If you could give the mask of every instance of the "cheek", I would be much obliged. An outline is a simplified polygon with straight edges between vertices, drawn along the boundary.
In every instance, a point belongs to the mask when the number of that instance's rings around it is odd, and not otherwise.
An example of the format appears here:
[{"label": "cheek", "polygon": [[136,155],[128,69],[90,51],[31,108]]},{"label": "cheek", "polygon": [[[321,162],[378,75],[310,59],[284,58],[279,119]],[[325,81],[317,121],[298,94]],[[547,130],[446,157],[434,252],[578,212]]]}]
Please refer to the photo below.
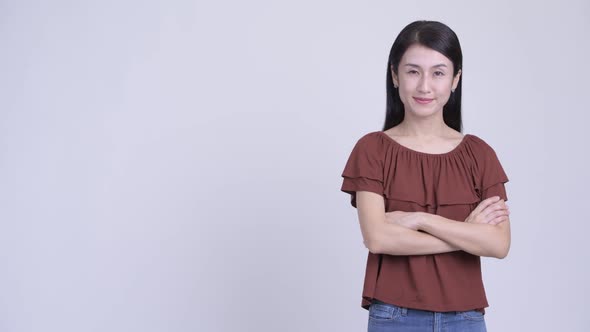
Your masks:
[{"label": "cheek", "polygon": [[398,89],[400,98],[403,103],[406,104],[407,100],[411,98],[413,94],[412,93],[412,89],[411,89],[407,86],[403,86],[403,87]]},{"label": "cheek", "polygon": [[415,80],[409,79],[408,80],[407,78],[400,81],[400,85],[398,88],[400,95],[408,94],[412,94],[416,89],[417,88],[417,84]]},{"label": "cheek", "polygon": [[450,90],[453,87],[451,86],[447,86],[444,91],[439,91],[439,95],[438,99],[440,104],[445,105],[446,105],[449,100],[451,95]]},{"label": "cheek", "polygon": [[452,86],[452,81],[448,81],[444,80],[432,85],[433,92],[436,94],[438,99],[442,101],[442,100],[446,100],[450,97]]},{"label": "cheek", "polygon": [[450,95],[445,95],[440,98],[439,99],[439,103],[443,104],[441,105],[446,105],[449,99]]},{"label": "cheek", "polygon": [[441,84],[443,89],[441,92],[450,91],[452,89],[453,85],[453,81],[452,79],[450,80],[445,80],[444,82],[440,82],[443,84]]}]

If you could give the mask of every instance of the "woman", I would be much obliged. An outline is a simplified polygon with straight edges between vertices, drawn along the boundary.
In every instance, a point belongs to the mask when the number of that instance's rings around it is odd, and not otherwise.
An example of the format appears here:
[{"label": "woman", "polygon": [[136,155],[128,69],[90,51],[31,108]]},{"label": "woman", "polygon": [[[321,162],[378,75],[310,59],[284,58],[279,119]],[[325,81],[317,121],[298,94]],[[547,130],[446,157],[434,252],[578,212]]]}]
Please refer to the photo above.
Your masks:
[{"label": "woman", "polygon": [[510,248],[510,226],[505,185],[508,179],[494,151],[483,139],[471,134],[461,135],[461,95],[462,53],[457,36],[450,28],[440,22],[416,21],[405,27],[397,37],[391,49],[387,70],[387,106],[384,130],[368,133],[359,139],[353,149],[342,174],[343,180],[341,190],[351,195],[351,203],[357,210],[365,246],[369,249],[361,306],[369,311],[368,331],[486,331],[484,308],[488,306],[481,275],[480,256],[505,258]]}]

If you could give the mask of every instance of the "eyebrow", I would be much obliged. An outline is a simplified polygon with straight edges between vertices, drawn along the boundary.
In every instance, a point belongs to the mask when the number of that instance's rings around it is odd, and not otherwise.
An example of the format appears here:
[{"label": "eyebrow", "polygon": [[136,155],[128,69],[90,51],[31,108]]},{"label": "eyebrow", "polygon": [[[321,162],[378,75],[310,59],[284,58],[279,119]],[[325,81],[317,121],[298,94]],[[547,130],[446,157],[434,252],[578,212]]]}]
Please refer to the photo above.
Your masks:
[{"label": "eyebrow", "polygon": [[[408,63],[409,64],[405,64],[405,66],[415,67],[420,68],[420,66],[416,64]],[[432,68],[439,67],[448,67],[444,64],[439,64],[432,66]]]}]

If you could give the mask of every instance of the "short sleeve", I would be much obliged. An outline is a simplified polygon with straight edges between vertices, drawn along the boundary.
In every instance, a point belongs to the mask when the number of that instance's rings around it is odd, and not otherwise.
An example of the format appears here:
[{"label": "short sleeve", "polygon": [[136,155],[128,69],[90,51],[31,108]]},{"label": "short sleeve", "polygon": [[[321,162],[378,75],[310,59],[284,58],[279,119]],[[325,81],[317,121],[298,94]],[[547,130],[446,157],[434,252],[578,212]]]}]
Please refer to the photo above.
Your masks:
[{"label": "short sleeve", "polygon": [[384,196],[383,164],[383,145],[376,135],[368,134],[357,141],[347,161],[344,169],[342,173],[343,182],[340,190],[351,195],[351,205],[356,208],[356,191],[370,191]]},{"label": "short sleeve", "polygon": [[479,186],[482,200],[495,196],[499,196],[506,202],[508,199],[505,187],[505,183],[509,181],[509,180],[494,150],[489,145],[485,144],[485,148],[483,154],[480,176],[480,181]]}]

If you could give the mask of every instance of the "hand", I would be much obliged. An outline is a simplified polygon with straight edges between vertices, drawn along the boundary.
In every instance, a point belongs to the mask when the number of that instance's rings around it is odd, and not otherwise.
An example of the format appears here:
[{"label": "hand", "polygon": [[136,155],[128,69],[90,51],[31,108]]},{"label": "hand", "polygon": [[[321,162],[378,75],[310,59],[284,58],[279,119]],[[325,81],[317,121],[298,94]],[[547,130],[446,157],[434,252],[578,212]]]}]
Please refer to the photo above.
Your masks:
[{"label": "hand", "polygon": [[418,212],[393,211],[394,212],[389,212],[385,213],[387,223],[399,225],[413,230],[418,230],[419,226],[420,216]]},{"label": "hand", "polygon": [[502,222],[507,221],[510,213],[508,207],[503,199],[498,196],[494,196],[484,200],[480,202],[478,206],[474,209],[466,219],[465,222],[487,224],[496,225]]}]

